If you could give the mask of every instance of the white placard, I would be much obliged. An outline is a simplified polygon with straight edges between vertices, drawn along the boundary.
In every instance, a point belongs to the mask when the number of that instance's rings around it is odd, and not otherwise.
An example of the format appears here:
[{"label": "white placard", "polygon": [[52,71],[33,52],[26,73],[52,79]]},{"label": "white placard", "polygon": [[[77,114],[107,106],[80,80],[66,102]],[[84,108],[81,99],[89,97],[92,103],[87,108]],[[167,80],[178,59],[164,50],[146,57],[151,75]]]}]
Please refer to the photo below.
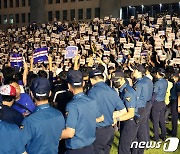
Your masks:
[{"label": "white placard", "polygon": [[123,48],[129,49],[130,47],[130,45],[128,44],[124,44]]},{"label": "white placard", "polygon": [[172,42],[166,42],[165,44],[165,48],[172,48]]},{"label": "white placard", "polygon": [[126,38],[120,38],[120,43],[126,43]]},{"label": "white placard", "polygon": [[110,44],[109,43],[109,40],[103,40],[103,44],[106,45]]},{"label": "white placard", "polygon": [[135,53],[140,53],[141,51],[141,47],[135,47]]},{"label": "white placard", "polygon": [[166,59],[167,56],[166,55],[161,55],[159,56],[161,61],[167,60]]},{"label": "white placard", "polygon": [[173,58],[174,65],[175,64],[180,64],[180,58]]},{"label": "white placard", "polygon": [[137,42],[136,45],[138,47],[142,47],[143,42]]},{"label": "white placard", "polygon": [[90,49],[90,45],[85,45],[85,49]]},{"label": "white placard", "polygon": [[104,55],[110,56],[110,51],[104,51]]}]

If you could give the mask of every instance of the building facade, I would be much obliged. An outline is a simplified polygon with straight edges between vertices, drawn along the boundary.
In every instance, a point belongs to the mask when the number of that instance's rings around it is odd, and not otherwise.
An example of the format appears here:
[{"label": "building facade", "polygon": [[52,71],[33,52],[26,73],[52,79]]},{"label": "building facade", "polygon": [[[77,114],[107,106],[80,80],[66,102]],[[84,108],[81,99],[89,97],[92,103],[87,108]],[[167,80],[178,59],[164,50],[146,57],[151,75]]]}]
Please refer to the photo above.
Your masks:
[{"label": "building facade", "polygon": [[124,19],[128,19],[132,16],[137,16],[137,14],[147,13],[151,16],[155,17],[159,13],[167,11],[171,14],[176,13],[179,17],[180,13],[180,5],[179,0],[170,0],[172,1],[166,0],[140,0],[136,1],[132,0],[0,0],[0,28],[6,28],[10,24],[21,26],[27,25],[28,23],[37,22],[37,23],[50,22],[54,21],[54,17],[59,21],[70,21],[74,19],[79,20],[83,20],[88,21],[96,17],[102,18],[105,16],[111,16]]}]

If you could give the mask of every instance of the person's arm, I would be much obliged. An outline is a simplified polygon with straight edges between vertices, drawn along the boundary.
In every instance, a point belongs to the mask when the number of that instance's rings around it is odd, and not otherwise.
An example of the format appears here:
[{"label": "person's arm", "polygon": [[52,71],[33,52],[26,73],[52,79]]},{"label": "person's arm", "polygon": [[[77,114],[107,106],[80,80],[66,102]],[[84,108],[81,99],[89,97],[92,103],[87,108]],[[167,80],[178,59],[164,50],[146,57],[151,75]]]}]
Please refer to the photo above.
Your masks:
[{"label": "person's arm", "polygon": [[75,58],[74,66],[74,70],[79,70],[79,63],[80,55],[76,55]]},{"label": "person's arm", "polygon": [[130,119],[134,117],[135,113],[135,109],[133,108],[128,108],[127,111],[128,109],[127,113],[119,117],[120,122],[121,121],[125,121]]},{"label": "person's arm", "polygon": [[62,131],[61,139],[64,139],[73,138],[75,134],[75,129],[67,127],[67,128]]},{"label": "person's arm", "polygon": [[30,71],[34,72],[33,71],[33,64],[34,60],[33,57],[31,57],[30,62]]},{"label": "person's arm", "polygon": [[23,79],[23,83],[25,87],[27,84],[27,80],[28,70],[28,66],[26,62],[24,60],[24,66]]},{"label": "person's arm", "polygon": [[178,111],[180,114],[180,92],[178,92]]},{"label": "person's arm", "polygon": [[96,118],[96,123],[100,123],[100,122],[104,121],[104,115],[103,115],[100,117]]}]

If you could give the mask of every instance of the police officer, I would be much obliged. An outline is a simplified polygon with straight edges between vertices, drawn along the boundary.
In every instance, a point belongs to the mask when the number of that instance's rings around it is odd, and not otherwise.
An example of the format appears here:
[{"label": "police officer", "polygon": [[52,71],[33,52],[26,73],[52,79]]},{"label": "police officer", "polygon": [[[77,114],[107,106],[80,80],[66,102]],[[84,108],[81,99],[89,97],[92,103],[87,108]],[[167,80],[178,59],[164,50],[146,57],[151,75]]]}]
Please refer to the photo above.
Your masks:
[{"label": "police officer", "polygon": [[103,75],[101,71],[97,69],[93,70],[92,70],[89,75],[92,86],[93,87],[89,90],[88,95],[89,96],[94,99],[97,100],[98,107],[100,112],[104,115],[104,121],[96,124],[96,139],[93,145],[94,145],[95,151],[96,154],[106,154],[110,153],[111,144],[113,143],[114,135],[114,130],[112,126],[113,122],[113,118],[115,119],[124,114],[127,112],[123,102],[122,101],[115,90],[111,88],[106,84],[105,85]]},{"label": "police officer", "polygon": [[19,127],[15,124],[8,123],[7,121],[1,121],[0,119],[0,145],[1,143],[0,149],[0,153],[3,154],[20,154],[24,153],[25,154],[25,146],[24,148],[21,136]]},{"label": "police officer", "polygon": [[164,79],[165,74],[165,70],[161,68],[159,68],[156,74],[156,78],[159,80],[155,82],[154,87],[154,91],[152,101],[152,115],[153,129],[154,135],[153,139],[156,141],[160,140],[159,139],[159,124],[160,122],[161,129],[161,133],[162,133],[160,137],[164,140],[166,136],[166,132],[165,117],[165,108],[166,108],[164,100],[165,100],[165,97],[168,84],[166,79]]},{"label": "police officer", "polygon": [[15,100],[16,93],[16,89],[13,86],[9,85],[4,85],[0,87],[0,92],[2,99],[2,105],[0,105],[1,110],[0,119],[1,120],[11,123],[15,124],[19,126],[21,125],[24,118],[21,113],[20,113],[11,107],[13,104]]},{"label": "police officer", "polygon": [[83,93],[83,77],[81,72],[76,70],[71,70],[68,72],[67,79],[69,89],[74,95],[73,99],[67,104],[66,111],[66,129],[64,130],[63,131],[61,139],[67,139],[66,141],[66,145],[67,149],[66,154],[93,154],[94,152],[93,143],[95,140],[96,125],[96,114],[100,119],[97,119],[98,121],[103,117],[101,113],[97,113],[97,102],[94,100],[90,98]]},{"label": "police officer", "polygon": [[49,82],[50,81],[44,78],[38,77],[37,78],[33,80],[31,87],[30,87],[32,95],[35,101],[36,106],[37,106],[33,114],[32,114],[26,118],[23,122],[22,130],[23,144],[26,145],[26,151],[30,154],[36,154],[40,153],[49,154],[56,154],[58,153],[58,149],[59,139],[63,130],[65,126],[65,124],[63,116],[61,112],[49,106],[48,99],[49,97],[51,92],[50,91],[51,87]]},{"label": "police officer", "polygon": [[172,121],[172,131],[171,133],[173,137],[176,137],[177,136],[177,132],[178,116],[178,88],[179,74],[175,73],[173,75],[173,79],[174,81],[173,86],[171,90],[170,103],[171,107]]},{"label": "police officer", "polygon": [[146,140],[148,140],[149,142],[150,138],[150,134],[149,119],[150,115],[152,106],[152,102],[151,102],[153,91],[153,84],[152,80],[151,76],[152,77],[150,73],[151,73],[151,69],[150,66],[145,68],[146,72],[145,74],[146,74],[143,78],[146,83],[148,86],[147,91],[146,89],[147,96],[148,94],[147,98],[147,102],[145,107],[146,113],[146,119],[147,133]]},{"label": "police officer", "polygon": [[118,89],[120,93],[120,96],[122,99],[126,107],[127,111],[128,112],[124,115],[117,118],[120,121],[122,121],[120,125],[122,129],[120,132],[119,146],[119,150],[118,153],[121,154],[130,154],[131,152],[131,151],[130,147],[132,142],[136,137],[138,129],[138,124],[135,122],[134,117],[135,116],[139,116],[137,112],[138,110],[136,104],[137,106],[136,95],[135,90],[130,86],[125,78],[124,73],[122,72],[115,72],[115,74],[113,78],[112,79],[114,83],[115,88],[119,88]]},{"label": "police officer", "polygon": [[[143,65],[138,65],[135,69],[134,67],[133,76],[136,80],[133,87],[134,88],[136,92],[137,102],[138,113],[140,116],[139,122],[139,126],[137,136],[137,141],[139,142],[143,141],[147,141],[147,137],[146,139],[147,134],[146,117],[146,111],[145,109],[148,98],[147,89],[148,91],[148,85],[143,78],[143,76],[145,73],[145,69]],[[144,149],[137,149],[133,152],[143,153],[144,151]]]}]

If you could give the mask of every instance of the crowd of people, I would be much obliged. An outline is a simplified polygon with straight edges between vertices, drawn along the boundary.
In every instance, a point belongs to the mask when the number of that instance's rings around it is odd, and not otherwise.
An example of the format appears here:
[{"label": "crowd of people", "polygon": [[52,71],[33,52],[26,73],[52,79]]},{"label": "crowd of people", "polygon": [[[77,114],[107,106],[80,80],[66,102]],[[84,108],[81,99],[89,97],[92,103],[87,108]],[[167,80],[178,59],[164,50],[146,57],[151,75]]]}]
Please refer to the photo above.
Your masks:
[{"label": "crowd of people", "polygon": [[[169,15],[163,16],[156,19],[145,14],[139,14],[136,20],[133,15],[128,23],[122,20],[110,17],[106,17],[103,19],[96,18],[89,22],[79,22],[75,20],[71,22],[59,22],[55,19],[53,24],[47,23],[39,25],[35,23],[29,25],[21,28],[10,26],[5,30],[0,30],[0,61],[1,77],[0,98],[1,102],[0,109],[0,153],[21,153],[38,154],[42,153],[53,154],[61,153],[72,154],[109,154],[114,137],[114,131],[118,130],[120,134],[118,150],[118,154],[139,153],[144,153],[145,149],[131,147],[132,141],[143,142],[147,142],[151,140],[158,142],[160,139],[165,140],[168,134],[173,137],[177,137],[178,118],[180,110],[180,72],[179,68],[180,62],[180,19]],[[36,62],[34,50],[47,48],[46,58]],[[17,63],[22,62],[23,66],[18,65],[16,66],[12,65],[12,54],[20,55],[24,58],[20,60],[16,57]],[[67,47],[76,47],[77,51],[68,55]],[[172,129],[169,133],[165,127],[167,122],[172,122]],[[151,120],[153,127],[153,134],[152,139],[150,136],[150,129],[149,124]],[[39,57],[43,55],[40,52]]]}]

